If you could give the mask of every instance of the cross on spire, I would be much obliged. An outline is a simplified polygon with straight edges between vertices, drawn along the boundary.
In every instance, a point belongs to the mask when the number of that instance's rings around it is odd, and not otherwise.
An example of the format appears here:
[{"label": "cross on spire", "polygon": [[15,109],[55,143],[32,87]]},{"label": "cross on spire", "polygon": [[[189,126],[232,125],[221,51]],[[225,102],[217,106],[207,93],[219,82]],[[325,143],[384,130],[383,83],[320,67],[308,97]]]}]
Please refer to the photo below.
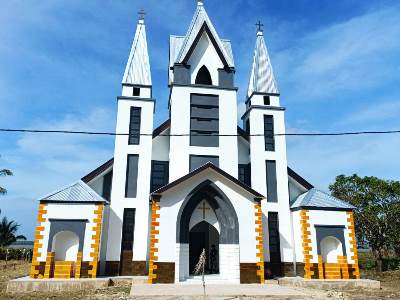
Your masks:
[{"label": "cross on spire", "polygon": [[143,8],[138,12],[138,14],[139,20],[143,21],[146,14]]},{"label": "cross on spire", "polygon": [[259,22],[255,24],[257,27],[257,32],[263,32],[263,28],[261,28],[265,25],[260,22],[262,21],[257,21]]}]

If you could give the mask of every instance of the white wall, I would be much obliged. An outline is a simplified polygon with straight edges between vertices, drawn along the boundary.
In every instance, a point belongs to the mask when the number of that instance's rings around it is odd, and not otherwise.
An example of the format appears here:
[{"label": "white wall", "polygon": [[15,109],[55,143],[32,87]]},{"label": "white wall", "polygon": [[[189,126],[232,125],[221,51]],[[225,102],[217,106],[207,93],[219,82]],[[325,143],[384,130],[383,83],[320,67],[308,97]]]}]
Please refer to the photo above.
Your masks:
[{"label": "white wall", "polygon": [[199,70],[204,64],[209,71],[211,76],[213,85],[218,86],[219,84],[219,78],[218,69],[223,68],[224,66],[207,34],[204,31],[201,37],[188,62],[191,67],[191,83],[195,85],[195,80]]},{"label": "white wall", "polygon": [[[351,258],[353,255],[350,244],[349,239],[349,232],[348,228],[347,215],[345,211],[337,211],[315,210],[310,210],[308,214],[310,218],[309,220],[310,224],[311,239],[312,253],[311,253],[313,257],[311,261],[313,263],[318,263],[317,243],[315,225],[328,225],[345,226],[344,232],[345,246],[347,257],[349,263],[356,263]],[[300,210],[292,211],[295,241],[296,255],[297,262],[303,262],[303,251],[301,234],[300,215]]]},{"label": "white wall", "polygon": [[[135,226],[133,252],[133,260],[143,261],[147,259],[148,239],[148,228],[150,181],[152,146],[153,116],[154,108],[154,102],[138,100],[120,100],[118,102],[118,109],[116,133],[129,133],[130,111],[131,106],[141,107],[141,134],[150,134],[149,136],[140,136],[140,145],[128,145],[128,136],[117,136],[115,140],[115,148],[113,172],[113,187],[111,195],[111,201],[109,221],[108,241],[106,261],[120,261],[120,252],[123,216],[124,208],[135,208]],[[125,198],[125,186],[128,154],[139,154],[137,186],[137,194],[136,198]]]},{"label": "white wall", "polygon": [[[190,94],[194,93],[219,95],[219,134],[237,135],[237,104],[236,91],[231,90],[211,89],[192,87],[187,87],[173,86],[171,92],[171,134],[190,134]],[[171,182],[189,173],[189,155],[213,155],[219,157],[219,164],[220,168],[237,178],[238,168],[238,152],[237,137],[220,137],[219,142],[219,147],[202,147],[190,146],[190,140],[189,136],[172,136],[170,139],[170,151],[169,155],[170,167],[169,177]]]},{"label": "white wall", "polygon": [[167,135],[171,132],[169,131],[171,130],[167,129],[158,136],[153,139],[152,144],[152,160],[164,161],[168,161],[169,160],[169,156],[170,138],[167,136],[161,136],[163,135]]},{"label": "white wall", "polygon": [[83,261],[90,261],[94,260],[90,256],[92,240],[92,237],[95,232],[93,229],[96,225],[93,221],[96,216],[94,212],[96,208],[96,204],[67,204],[47,203],[47,213],[42,217],[46,218],[46,222],[44,222],[43,241],[43,245],[40,252],[40,256],[38,257],[38,261],[45,261],[48,247],[50,230],[50,223],[49,219],[63,219],[67,220],[76,219],[87,219],[85,234],[84,239],[83,257]]},{"label": "white wall", "polygon": [[[255,136],[250,136],[251,176],[252,188],[264,195],[267,196],[266,173],[266,160],[271,160],[276,161],[277,193],[278,199],[277,203],[268,202],[265,199],[262,203],[263,219],[264,257],[269,262],[269,242],[267,220],[268,212],[278,212],[279,218],[280,243],[281,251],[281,258],[283,262],[289,262],[293,261],[293,251],[289,201],[286,147],[286,140],[285,136],[275,136],[275,151],[265,151],[264,134],[264,115],[272,115],[274,119],[274,133],[285,133],[285,126],[284,111],[280,110],[264,109],[253,108],[249,113],[250,123],[250,134]],[[253,105],[263,105],[263,95],[255,95],[250,99]],[[279,97],[271,97],[272,104],[279,105]]]}]

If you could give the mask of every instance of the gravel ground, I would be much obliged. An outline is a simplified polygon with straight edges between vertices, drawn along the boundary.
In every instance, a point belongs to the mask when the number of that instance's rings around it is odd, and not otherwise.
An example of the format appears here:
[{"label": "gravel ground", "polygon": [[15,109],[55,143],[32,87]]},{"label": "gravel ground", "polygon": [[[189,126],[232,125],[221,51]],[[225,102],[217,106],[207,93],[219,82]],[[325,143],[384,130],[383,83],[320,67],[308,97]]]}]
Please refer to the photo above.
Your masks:
[{"label": "gravel ground", "polygon": [[[30,264],[18,262],[9,262],[6,267],[4,262],[0,262],[0,299],[7,299],[30,300],[37,299],[48,300],[52,299],[63,300],[88,299],[98,300],[115,299],[119,300],[130,299],[135,299],[135,297],[129,297],[131,287],[129,283],[119,283],[114,286],[102,289],[71,292],[49,293],[44,293],[38,292],[32,293],[6,294],[5,292],[8,280],[20,277],[25,276],[29,273]],[[381,299],[400,299],[400,270],[398,271],[385,272],[378,275],[374,272],[362,273],[362,277],[378,280],[382,281],[382,289],[378,290],[368,289],[362,289],[342,291],[314,291],[313,295],[310,299],[344,299],[348,300]],[[305,299],[300,297],[274,297],[239,297],[235,299]],[[190,299],[187,297],[175,298],[176,299]],[[164,300],[171,299],[170,297],[164,297]],[[232,300],[236,298],[228,298]],[[223,298],[217,298],[222,300]]]}]

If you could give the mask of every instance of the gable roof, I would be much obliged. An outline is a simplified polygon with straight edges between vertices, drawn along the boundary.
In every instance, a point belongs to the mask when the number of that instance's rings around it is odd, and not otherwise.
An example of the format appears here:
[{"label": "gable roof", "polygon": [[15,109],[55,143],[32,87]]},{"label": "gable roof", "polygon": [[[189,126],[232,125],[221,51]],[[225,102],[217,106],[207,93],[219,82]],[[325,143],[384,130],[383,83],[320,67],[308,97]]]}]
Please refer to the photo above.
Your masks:
[{"label": "gable roof", "polygon": [[289,176],[306,189],[309,190],[314,188],[314,186],[301,176],[292,169],[289,167],[287,167],[288,172],[288,176]]},{"label": "gable roof", "polygon": [[143,85],[148,86],[152,85],[149,58],[148,52],[146,35],[145,24],[143,19],[139,19],[135,35],[126,67],[123,78],[122,83],[125,84]]},{"label": "gable roof", "polygon": [[248,90],[248,98],[255,92],[260,93],[275,94],[279,93],[276,81],[274,76],[272,67],[262,31],[258,31],[257,36],[255,49],[253,58],[253,62]]},{"label": "gable roof", "polygon": [[206,11],[202,2],[198,2],[196,10],[188,30],[187,34],[183,37],[172,36],[170,39],[170,65],[176,63],[186,63],[202,34],[205,31],[208,35],[222,61],[226,67],[234,68],[234,63],[230,41],[220,39]]},{"label": "gable roof", "polygon": [[161,196],[165,192],[191,178],[197,175],[206,170],[210,170],[222,176],[242,189],[253,195],[256,198],[260,199],[265,199],[265,196],[264,196],[245,184],[240,181],[226,172],[216,166],[210,162],[209,162],[178,179],[162,187],[151,193],[152,195],[157,196]]},{"label": "gable roof", "polygon": [[38,200],[42,202],[69,203],[97,203],[99,202],[104,203],[108,203],[108,201],[99,195],[92,189],[86,184],[80,180],[63,188],[55,192],[49,194]]},{"label": "gable roof", "polygon": [[81,179],[84,183],[88,183],[95,178],[104,172],[108,169],[113,166],[114,160],[114,158],[112,158],[106,162],[88,174],[81,178]]},{"label": "gable roof", "polygon": [[348,210],[353,210],[355,207],[346,202],[324,192],[314,188],[299,196],[291,206],[292,210],[303,208],[310,209],[314,209]]}]

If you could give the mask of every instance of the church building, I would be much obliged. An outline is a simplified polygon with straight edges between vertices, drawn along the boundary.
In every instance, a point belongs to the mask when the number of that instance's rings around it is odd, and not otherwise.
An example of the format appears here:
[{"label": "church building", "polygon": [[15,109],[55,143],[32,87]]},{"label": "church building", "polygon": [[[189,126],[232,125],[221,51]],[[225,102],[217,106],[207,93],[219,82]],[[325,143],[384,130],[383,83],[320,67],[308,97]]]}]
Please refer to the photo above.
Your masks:
[{"label": "church building", "polygon": [[168,87],[169,91],[169,119],[154,129],[153,120],[156,102],[152,92],[153,86],[146,34],[144,14],[140,14],[131,50],[123,77],[121,96],[117,97],[117,113],[114,157],[77,181],[40,199],[31,272],[31,278],[94,278],[100,276],[147,276],[149,283],[190,283],[199,280],[193,272],[203,250],[205,254],[205,277],[207,282],[232,283],[263,283],[267,279],[286,276],[301,276],[305,278],[334,279],[359,278],[357,251],[352,206],[317,189],[287,165],[285,126],[285,108],[281,105],[279,93],[261,26],[256,31],[254,53],[246,100],[246,110],[241,118],[243,123],[238,126],[238,88],[235,84],[235,61],[230,40],[220,38],[204,7],[203,1],[198,1],[192,21],[185,35],[171,35],[169,41]]}]

